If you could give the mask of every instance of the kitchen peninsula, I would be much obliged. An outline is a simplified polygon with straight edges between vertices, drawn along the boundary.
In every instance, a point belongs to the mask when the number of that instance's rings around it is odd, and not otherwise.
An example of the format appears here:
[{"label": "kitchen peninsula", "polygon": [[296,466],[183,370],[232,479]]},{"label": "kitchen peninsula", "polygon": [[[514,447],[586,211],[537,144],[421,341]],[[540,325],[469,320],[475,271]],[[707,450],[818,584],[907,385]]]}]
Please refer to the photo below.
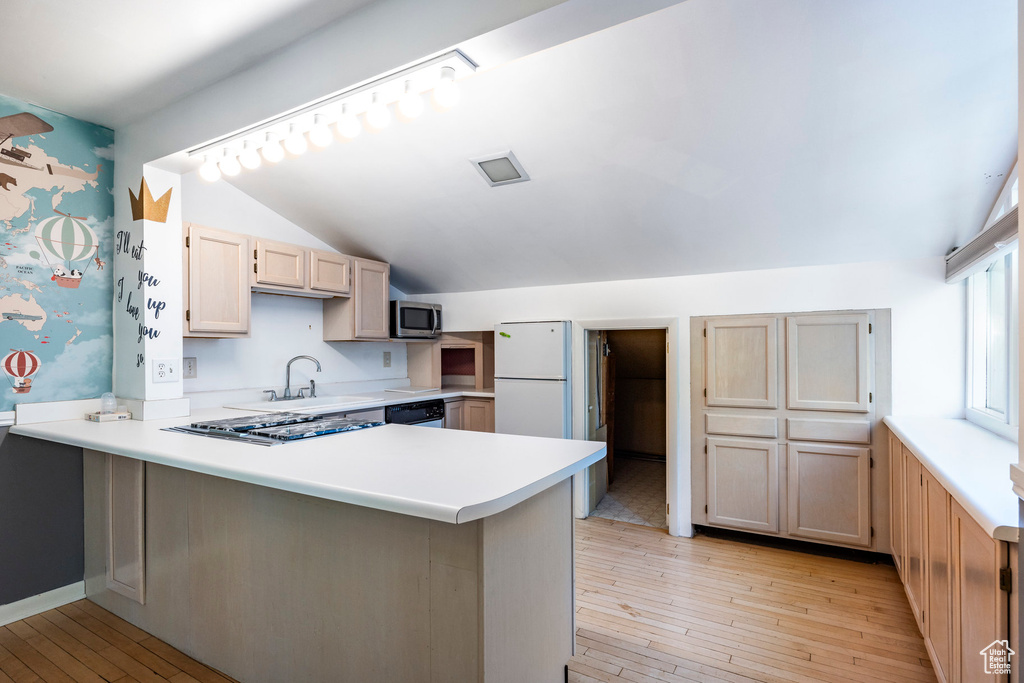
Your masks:
[{"label": "kitchen peninsula", "polygon": [[571,475],[605,456],[605,444],[389,425],[269,447],[162,431],[183,422],[240,415],[237,410],[198,410],[188,419],[94,423],[76,420],[14,426],[11,432],[85,448],[86,592],[92,600],[201,661],[243,681],[320,680],[345,681],[562,681],[573,640]]}]

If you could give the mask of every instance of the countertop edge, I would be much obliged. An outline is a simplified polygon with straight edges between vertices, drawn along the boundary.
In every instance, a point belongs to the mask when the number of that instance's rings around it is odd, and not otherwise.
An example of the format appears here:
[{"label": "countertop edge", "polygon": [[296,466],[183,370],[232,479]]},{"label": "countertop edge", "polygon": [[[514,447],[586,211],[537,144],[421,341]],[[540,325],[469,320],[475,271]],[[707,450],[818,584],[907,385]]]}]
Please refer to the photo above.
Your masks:
[{"label": "countertop edge", "polygon": [[[607,455],[606,446],[584,459],[542,478],[531,484],[505,496],[494,500],[478,504],[465,506],[456,513],[456,523],[464,523],[484,518],[508,509],[518,503],[528,499],[561,481],[590,466]],[[504,506],[504,501],[515,498],[510,504]]]},{"label": "countertop edge", "polygon": [[54,422],[11,426],[10,433],[100,452],[106,452],[183,470],[317,498],[366,507],[430,520],[455,524],[469,522],[499,513],[516,505],[596,462],[606,455],[606,447],[602,447],[583,458],[544,475],[525,486],[494,498],[475,502],[448,504],[442,502],[396,496],[386,492],[374,492],[361,489],[349,489],[335,483],[322,483],[306,478],[299,479],[280,474],[273,475],[189,458],[131,443],[118,443],[106,437],[97,439],[86,430],[71,435],[51,428]]},{"label": "countertop edge", "polygon": [[[900,422],[903,418],[887,416],[882,419],[886,425],[917,458],[928,471],[984,530],[993,539],[1016,543],[1020,541],[1020,530],[1018,526],[999,522],[990,516],[988,512],[975,502],[976,496],[948,474],[933,457],[928,454]],[[1007,485],[1012,485],[1008,470],[1007,472]],[[950,418],[949,422],[966,422],[966,420],[957,420]],[[992,433],[992,437],[1007,441]],[[987,433],[978,436],[989,436]],[[942,419],[934,418],[937,422]],[[1010,495],[1016,496],[1009,490]]]}]

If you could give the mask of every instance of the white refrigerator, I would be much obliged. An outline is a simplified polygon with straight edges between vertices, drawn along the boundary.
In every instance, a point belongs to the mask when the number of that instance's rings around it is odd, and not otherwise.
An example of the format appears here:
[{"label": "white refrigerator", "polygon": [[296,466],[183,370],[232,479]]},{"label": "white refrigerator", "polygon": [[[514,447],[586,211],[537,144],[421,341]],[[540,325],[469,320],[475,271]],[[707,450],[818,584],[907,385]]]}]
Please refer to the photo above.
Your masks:
[{"label": "white refrigerator", "polygon": [[567,321],[547,322],[503,323],[495,326],[495,432],[500,433],[561,438],[571,438],[571,324]]}]

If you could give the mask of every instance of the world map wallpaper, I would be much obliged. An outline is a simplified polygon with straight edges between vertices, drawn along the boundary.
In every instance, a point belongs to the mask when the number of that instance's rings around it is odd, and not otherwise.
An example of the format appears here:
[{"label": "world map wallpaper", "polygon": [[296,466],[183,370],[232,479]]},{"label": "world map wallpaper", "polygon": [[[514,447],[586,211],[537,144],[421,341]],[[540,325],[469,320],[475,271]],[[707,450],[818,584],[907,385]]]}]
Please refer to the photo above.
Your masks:
[{"label": "world map wallpaper", "polygon": [[112,319],[113,173],[114,131],[0,95],[0,375],[0,411],[11,411],[16,403],[92,398],[112,389]]}]

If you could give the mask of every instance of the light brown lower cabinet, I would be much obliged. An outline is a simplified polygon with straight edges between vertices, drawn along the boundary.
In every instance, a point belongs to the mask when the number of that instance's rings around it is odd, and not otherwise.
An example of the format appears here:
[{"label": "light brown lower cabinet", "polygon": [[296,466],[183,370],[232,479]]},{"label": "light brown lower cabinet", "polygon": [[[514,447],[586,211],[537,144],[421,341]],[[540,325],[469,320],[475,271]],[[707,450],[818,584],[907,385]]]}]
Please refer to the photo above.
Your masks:
[{"label": "light brown lower cabinet", "polygon": [[464,422],[465,401],[461,399],[457,400],[449,401],[445,402],[445,428],[450,429],[462,430]]},{"label": "light brown lower cabinet", "polygon": [[952,630],[951,577],[949,533],[950,495],[926,469],[922,474],[922,493],[926,532],[924,540],[926,549],[925,576],[926,589],[923,605],[923,615],[925,644],[940,682],[951,680],[951,650]]},{"label": "light brown lower cabinet", "polygon": [[[1010,594],[1001,588],[1003,572],[1009,572],[1016,548],[1011,549],[1007,542],[993,539],[950,494],[913,453],[894,435],[890,436],[891,460],[890,479],[893,528],[893,555],[938,680],[942,683],[1000,683],[1012,680],[1008,675],[987,673],[982,651],[997,641],[1008,641],[1012,650],[1018,651],[1019,633],[1009,624]],[[1011,665],[1018,666],[1014,657]]]},{"label": "light brown lower cabinet", "polygon": [[494,403],[492,399],[484,398],[465,398],[446,401],[445,408],[445,428],[454,429],[483,432],[494,432]]}]

